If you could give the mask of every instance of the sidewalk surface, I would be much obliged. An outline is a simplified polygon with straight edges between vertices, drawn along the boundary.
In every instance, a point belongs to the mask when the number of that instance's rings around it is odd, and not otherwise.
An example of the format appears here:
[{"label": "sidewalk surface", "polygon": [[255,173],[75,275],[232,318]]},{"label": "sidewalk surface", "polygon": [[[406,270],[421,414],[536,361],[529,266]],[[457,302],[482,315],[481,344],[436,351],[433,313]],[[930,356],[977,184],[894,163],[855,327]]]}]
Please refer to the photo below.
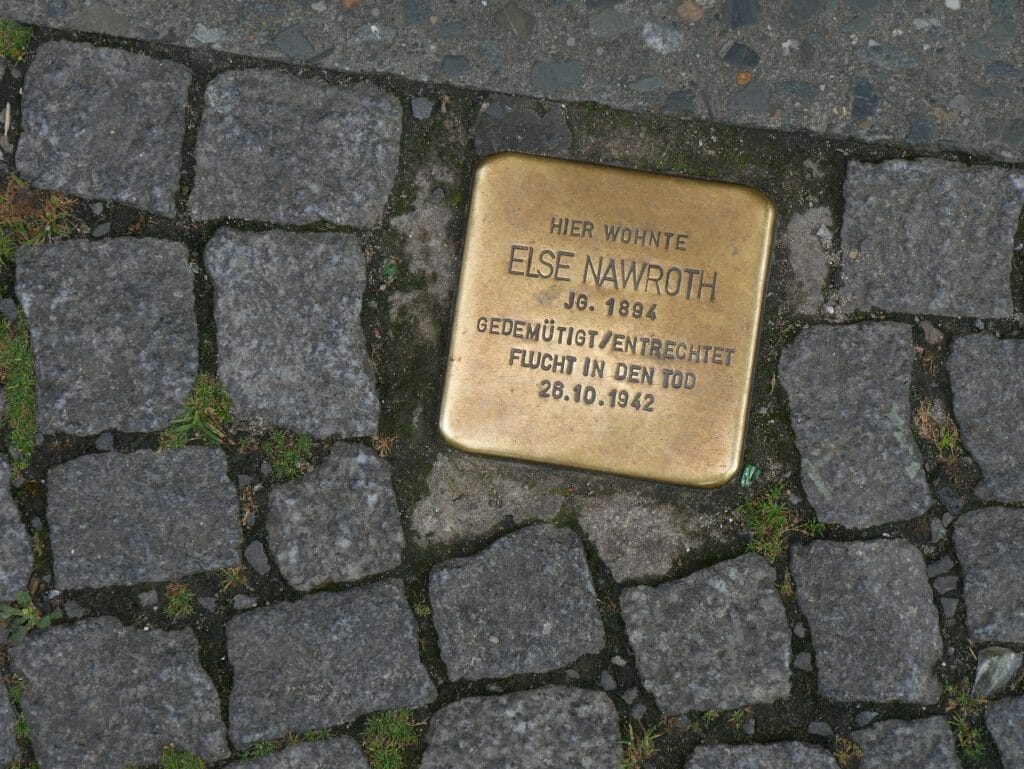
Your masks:
[{"label": "sidewalk surface", "polygon": [[[198,3],[175,1],[0,0],[0,15],[32,25],[27,50],[3,62],[0,102],[10,104],[0,196],[0,350],[4,416],[0,498],[0,602],[23,610],[31,630],[0,626],[0,767],[55,769],[565,768],[804,769],[1024,769],[1024,65],[1024,12],[1016,1],[731,0],[444,3],[440,0]],[[779,215],[744,461],[749,481],[707,491],[463,454],[443,446],[436,422],[472,174],[483,157],[505,149],[751,185],[771,197]]]}]

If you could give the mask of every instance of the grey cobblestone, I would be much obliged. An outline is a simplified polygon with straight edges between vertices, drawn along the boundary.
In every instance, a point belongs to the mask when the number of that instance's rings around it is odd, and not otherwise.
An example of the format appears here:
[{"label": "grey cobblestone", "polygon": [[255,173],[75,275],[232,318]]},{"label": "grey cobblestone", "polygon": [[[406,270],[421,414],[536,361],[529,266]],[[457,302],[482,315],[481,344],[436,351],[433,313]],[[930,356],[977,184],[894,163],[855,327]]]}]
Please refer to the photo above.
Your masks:
[{"label": "grey cobblestone", "polygon": [[970,637],[977,642],[999,642],[1024,643],[1024,571],[1019,567],[1024,561],[1024,510],[995,507],[972,511],[958,519],[954,532],[954,543],[964,574],[964,595],[967,611],[967,624]]},{"label": "grey cobblestone", "polygon": [[25,641],[9,650],[13,672],[27,680],[21,704],[32,732],[32,742],[40,765],[49,769],[97,769],[154,763],[170,742],[209,761],[226,758],[229,753],[216,690],[199,663],[197,642],[191,632],[125,629],[115,618],[97,618],[30,634]]},{"label": "grey cobblestone", "polygon": [[154,582],[239,564],[241,539],[236,492],[227,477],[227,461],[221,449],[191,446],[163,452],[145,451],[87,455],[56,467],[49,473],[49,522],[56,580],[62,589]]},{"label": "grey cobblestone", "polygon": [[229,769],[368,769],[367,761],[358,744],[350,737],[343,736],[331,740],[315,743],[292,745],[279,752],[249,761],[235,762],[228,765]]},{"label": "grey cobblestone", "polygon": [[252,610],[229,621],[227,628],[228,656],[235,672],[230,704],[230,735],[237,746],[298,732],[344,723],[366,713],[402,707],[414,707],[432,702],[437,693],[419,657],[415,622],[397,579],[338,593],[318,593],[298,601]]},{"label": "grey cobblestone", "polygon": [[181,146],[185,130],[185,110],[191,73],[181,65],[115,49],[65,42],[49,42],[39,48],[26,79],[22,104],[24,134],[17,149],[18,170],[30,184],[83,197],[111,199],[167,216],[174,214],[174,199],[179,183]]},{"label": "grey cobblestone", "polygon": [[521,769],[619,769],[622,761],[616,712],[610,699],[603,693],[556,686],[550,686],[530,691],[494,697],[470,697],[443,707],[431,720],[421,769],[479,769],[483,767],[514,767]]},{"label": "grey cobblestone", "polygon": [[404,538],[387,465],[365,448],[340,443],[335,445],[327,461],[301,480],[275,487],[271,493],[267,526],[270,544],[281,572],[294,588],[304,590],[333,581],[355,580],[396,567],[401,561]]},{"label": "grey cobblestone", "polygon": [[686,578],[653,588],[639,587],[624,591],[621,600],[622,615],[643,683],[665,714],[678,715],[690,710],[723,710],[785,698],[790,692],[790,635],[782,602],[774,586],[775,572],[764,559],[752,553],[702,570]]},{"label": "grey cobblestone", "polygon": [[859,745],[864,753],[861,763],[862,769],[960,769],[954,738],[948,723],[941,716],[911,721],[884,721],[864,730],[853,733],[850,738]]},{"label": "grey cobblestone", "polygon": [[954,411],[964,444],[981,468],[983,478],[974,491],[979,497],[1012,501],[1024,501],[1024,473],[1019,472],[1024,460],[1024,421],[1017,417],[1024,413],[1024,388],[1020,387],[1020,373],[1024,368],[1024,340],[1001,340],[987,334],[973,334],[954,340],[948,363]]},{"label": "grey cobblestone", "polygon": [[897,701],[926,704],[936,703],[941,691],[933,670],[942,652],[937,616],[921,553],[907,542],[878,540],[869,542],[838,543],[821,541],[792,549],[792,571],[799,606],[807,618],[816,655],[819,691],[825,696],[838,701]]},{"label": "grey cobblestone", "polygon": [[878,308],[895,312],[992,317],[1010,315],[1013,311],[1009,280],[1014,235],[1024,199],[1024,176],[995,167],[973,166],[926,158],[914,161],[896,160],[874,165],[851,161],[847,173],[842,238],[844,255],[840,304],[847,310]]},{"label": "grey cobblestone", "polygon": [[198,365],[198,339],[187,250],[180,244],[148,238],[120,238],[93,242],[74,240],[43,246],[23,247],[17,253],[17,294],[29,322],[37,379],[37,418],[40,431],[87,435],[111,429],[133,432],[159,430],[178,414],[194,382]]},{"label": "grey cobblestone", "polygon": [[368,85],[336,87],[314,79],[301,79],[279,72],[252,69],[227,72],[216,77],[208,86],[196,150],[196,178],[190,201],[191,212],[198,219],[229,217],[295,225],[322,220],[341,225],[371,227],[379,221],[396,173],[402,112],[398,100]]},{"label": "grey cobblestone", "polygon": [[1001,700],[988,705],[985,714],[985,723],[995,742],[1002,758],[1004,769],[1024,769],[1024,697],[1015,697]]},{"label": "grey cobblestone", "polygon": [[16,592],[27,587],[32,568],[32,553],[30,540],[20,517],[19,512],[11,496],[9,487],[10,471],[6,461],[0,457],[0,603],[13,600]]},{"label": "grey cobblestone", "polygon": [[820,520],[856,529],[916,517],[927,511],[931,500],[920,457],[910,429],[909,402],[910,372],[914,354],[909,326],[892,323],[867,323],[836,327],[814,327],[801,332],[793,344],[783,352],[779,368],[781,380],[788,393],[794,431],[801,456],[801,473],[805,491]]},{"label": "grey cobblestone", "polygon": [[781,742],[767,745],[722,745],[698,746],[685,765],[685,769],[839,769],[831,754],[821,748],[797,742]]},{"label": "grey cobblestone", "polygon": [[15,715],[7,700],[5,691],[0,688],[0,766],[5,766],[17,756],[18,748],[14,735]]},{"label": "grey cobblestone", "polygon": [[206,247],[206,263],[215,283],[215,315],[218,331],[218,371],[232,399],[235,418],[257,420],[319,437],[368,435],[376,432],[379,407],[360,322],[366,260],[354,235],[275,232],[252,233],[224,228],[217,232]]},{"label": "grey cobblestone", "polygon": [[429,592],[441,655],[452,680],[488,678],[547,671],[567,665],[583,654],[599,652],[604,644],[604,631],[596,606],[596,598],[580,539],[570,530],[538,524],[504,537],[477,555],[445,562],[431,571]]}]

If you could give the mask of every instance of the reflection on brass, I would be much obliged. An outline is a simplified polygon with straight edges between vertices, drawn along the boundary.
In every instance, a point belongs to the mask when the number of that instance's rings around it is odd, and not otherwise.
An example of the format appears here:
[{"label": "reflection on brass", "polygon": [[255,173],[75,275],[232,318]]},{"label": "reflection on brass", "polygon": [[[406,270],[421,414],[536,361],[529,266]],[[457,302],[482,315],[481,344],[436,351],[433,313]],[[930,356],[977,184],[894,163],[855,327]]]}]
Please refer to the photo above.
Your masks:
[{"label": "reflection on brass", "polygon": [[452,445],[466,451],[551,463],[702,487],[722,486],[739,470],[775,214],[772,203],[751,188],[516,154],[501,154],[484,161],[476,175],[459,286],[440,421],[441,432]]}]

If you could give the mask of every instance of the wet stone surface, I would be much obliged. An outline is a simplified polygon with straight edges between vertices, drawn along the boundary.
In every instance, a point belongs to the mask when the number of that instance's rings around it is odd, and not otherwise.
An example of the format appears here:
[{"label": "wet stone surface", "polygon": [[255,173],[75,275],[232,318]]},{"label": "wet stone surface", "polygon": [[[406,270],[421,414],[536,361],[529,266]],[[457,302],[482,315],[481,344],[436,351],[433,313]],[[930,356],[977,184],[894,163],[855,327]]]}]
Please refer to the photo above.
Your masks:
[{"label": "wet stone surface", "polygon": [[29,323],[37,380],[37,419],[40,432],[88,435],[111,429],[133,432],[160,430],[180,412],[196,378],[198,337],[193,305],[192,278],[184,245],[150,238],[120,238],[102,241],[72,240],[43,246],[23,247],[17,252],[17,294]]},{"label": "wet stone surface", "polygon": [[954,410],[964,444],[981,468],[983,478],[974,491],[979,497],[1009,501],[1024,501],[1024,474],[1020,470],[1024,462],[1024,420],[1018,418],[1024,411],[1024,389],[1020,385],[1020,374],[1024,369],[1024,340],[1001,340],[987,334],[973,334],[954,340],[948,363]]},{"label": "wet stone surface", "polygon": [[343,736],[338,738],[316,743],[292,745],[277,753],[251,760],[232,763],[228,765],[229,769],[367,769],[368,764],[357,742],[349,737]]},{"label": "wet stone surface", "polygon": [[428,704],[436,695],[435,687],[419,658],[415,621],[404,597],[401,582],[390,580],[338,593],[319,593],[296,601],[253,610],[231,620],[227,627],[228,655],[235,673],[230,705],[230,734],[236,746],[282,737],[289,733],[341,724],[369,712]]},{"label": "wet stone surface", "polygon": [[972,511],[958,519],[954,532],[954,543],[964,574],[964,598],[966,603],[968,633],[974,641],[1024,643],[1024,571],[1020,568],[1024,560],[1024,510],[995,507]]},{"label": "wet stone surface", "polygon": [[911,433],[908,402],[913,351],[910,327],[894,323],[863,323],[838,327],[813,327],[800,333],[794,343],[784,350],[780,361],[780,377],[788,395],[797,445],[801,454],[801,475],[806,495],[821,521],[851,528],[864,528],[887,522],[914,518],[926,512],[931,500],[919,453]]},{"label": "wet stone surface", "polygon": [[790,695],[790,633],[782,603],[774,586],[775,572],[762,557],[749,553],[656,588],[640,587],[624,590],[621,600],[622,615],[643,683],[654,696],[663,712],[671,716],[691,710],[727,710],[750,704],[771,702]]},{"label": "wet stone surface", "polygon": [[87,455],[54,468],[49,474],[49,519],[56,583],[63,589],[154,582],[239,564],[241,540],[236,491],[227,477],[227,460],[219,448],[191,446],[162,452],[145,451]]},{"label": "wet stone surface", "polygon": [[604,644],[604,630],[597,610],[595,594],[580,538],[570,530],[537,524],[504,537],[477,555],[445,562],[433,570],[429,583],[430,600],[442,658],[452,680],[489,678],[552,670],[571,663],[583,654],[599,652]]},{"label": "wet stone surface", "polygon": [[[10,472],[7,462],[0,457],[0,603],[12,601],[18,591],[27,588],[32,568],[32,553],[30,540],[11,495],[9,486]],[[0,758],[0,766],[4,762]]]},{"label": "wet stone surface", "polygon": [[315,79],[300,79],[277,71],[241,70],[221,74],[209,84],[205,96],[206,107],[196,149],[196,178],[189,205],[195,219],[229,217],[286,224],[299,224],[323,220],[339,225],[371,227],[379,220],[397,170],[402,111],[396,98],[367,85],[336,87]]},{"label": "wet stone surface", "polygon": [[862,748],[864,755],[861,762],[862,769],[960,769],[953,734],[946,720],[940,716],[912,721],[885,721],[864,730],[854,732],[850,737]]},{"label": "wet stone surface", "polygon": [[494,96],[485,104],[477,118],[474,130],[475,147],[479,155],[488,155],[503,151],[514,151],[555,156],[565,156],[570,149],[572,137],[567,121],[564,107],[554,103],[546,103],[539,107],[531,100]]},{"label": "wet stone surface", "polygon": [[206,265],[214,281],[218,347],[218,373],[232,400],[234,417],[258,421],[323,438],[329,436],[352,437],[376,433],[379,405],[360,320],[365,278],[365,259],[355,236],[346,234],[273,232],[253,233],[221,228],[210,241],[205,251]]},{"label": "wet stone surface", "polygon": [[13,670],[27,681],[21,704],[32,732],[32,742],[40,765],[52,769],[108,769],[113,766],[154,764],[168,743],[212,761],[226,758],[229,753],[217,692],[198,661],[198,645],[191,631],[144,631],[126,628],[114,618],[97,618],[33,634],[9,651]]},{"label": "wet stone surface", "polygon": [[333,581],[355,580],[396,567],[401,561],[404,538],[387,465],[365,448],[338,443],[325,463],[300,480],[275,487],[271,493],[267,526],[270,545],[281,572],[294,588],[304,590]]},{"label": "wet stone surface", "polygon": [[1024,697],[1014,697],[991,703],[986,708],[985,723],[997,746],[1003,761],[1004,769],[1024,769]]},{"label": "wet stone surface", "polygon": [[[18,748],[14,737],[15,715],[5,696],[0,696],[0,765],[5,765],[17,756]],[[0,695],[5,694],[0,691]]]},{"label": "wet stone surface", "polygon": [[81,197],[114,200],[166,216],[173,216],[179,179],[190,71],[180,64],[113,49],[66,42],[51,42],[40,46],[26,80],[23,101],[23,135],[17,151],[18,172],[33,186],[69,193]]},{"label": "wet stone surface", "polygon": [[844,191],[845,207],[842,230],[843,255],[841,306],[847,310],[878,308],[893,312],[991,317],[1012,315],[1013,307],[1008,281],[1014,236],[1024,200],[1024,176],[996,167],[972,166],[932,159],[912,161],[896,160],[874,165],[850,162]]},{"label": "wet stone surface", "polygon": [[819,692],[827,698],[842,701],[898,701],[933,705],[942,691],[932,671],[942,652],[937,616],[921,553],[906,541],[877,541],[842,543],[821,541],[792,549],[791,565],[798,603],[808,622],[816,654]]},{"label": "wet stone surface", "polygon": [[420,769],[475,769],[486,766],[514,766],[518,769],[618,769],[622,761],[616,712],[610,699],[602,693],[557,686],[550,686],[531,691],[492,697],[470,697],[443,707],[431,720],[426,739],[427,745]]},{"label": "wet stone surface", "polygon": [[684,769],[735,769],[739,767],[746,769],[832,769],[839,769],[831,754],[821,748],[797,742],[781,742],[768,745],[722,745],[698,746],[691,757],[684,765]]}]

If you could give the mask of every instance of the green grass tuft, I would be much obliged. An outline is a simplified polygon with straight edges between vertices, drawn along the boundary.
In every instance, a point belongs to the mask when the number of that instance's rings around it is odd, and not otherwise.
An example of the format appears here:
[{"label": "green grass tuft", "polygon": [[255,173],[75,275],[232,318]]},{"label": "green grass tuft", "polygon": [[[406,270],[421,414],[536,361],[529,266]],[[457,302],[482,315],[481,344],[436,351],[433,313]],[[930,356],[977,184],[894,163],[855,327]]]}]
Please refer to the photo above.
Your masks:
[{"label": "green grass tuft", "polygon": [[298,478],[308,470],[312,456],[313,442],[310,436],[293,434],[281,429],[274,429],[263,443],[263,450],[271,467],[274,478],[278,480],[288,480]]},{"label": "green grass tuft", "polygon": [[9,173],[6,178],[6,184],[0,196],[0,263],[12,264],[16,247],[24,245],[37,245],[70,235],[76,222],[72,214],[74,202],[70,197],[34,189],[16,175]]},{"label": "green grass tuft", "polygon": [[159,758],[158,765],[159,769],[206,769],[206,764],[201,758],[189,752],[175,749],[173,745],[167,747]]},{"label": "green grass tuft", "polygon": [[6,59],[19,61],[23,59],[25,55],[32,36],[32,30],[29,28],[10,20],[0,18],[0,56]]},{"label": "green grass tuft", "polygon": [[657,730],[657,726],[645,727],[635,730],[631,722],[627,727],[626,739],[622,743],[624,750],[624,759],[622,763],[622,769],[640,769],[658,750],[655,742],[663,734]]},{"label": "green grass tuft", "polygon": [[760,554],[770,561],[775,562],[785,550],[790,536],[797,534],[808,536],[820,536],[825,526],[815,521],[802,522],[795,518],[782,501],[784,491],[782,485],[775,485],[766,490],[763,494],[746,502],[737,509],[738,513],[744,516],[745,522],[751,534],[751,539],[748,545],[749,550]]},{"label": "green grass tuft", "polygon": [[170,583],[166,589],[166,603],[163,610],[165,615],[170,619],[176,621],[184,619],[194,614],[194,603],[196,596],[186,585],[179,583]]},{"label": "green grass tuft", "polygon": [[28,327],[20,313],[19,319],[13,323],[5,318],[0,318],[0,377],[3,381],[4,393],[4,404],[3,419],[9,430],[8,442],[12,463],[12,470],[16,476],[27,468],[30,462],[36,431],[36,383]]},{"label": "green grass tuft", "polygon": [[368,758],[370,769],[405,769],[405,752],[416,744],[418,740],[411,713],[408,709],[377,714],[369,719],[362,733],[362,743]]},{"label": "green grass tuft", "polygon": [[210,445],[222,445],[226,435],[226,426],[230,421],[230,398],[215,376],[207,374],[200,374],[185,404],[184,413],[172,421],[160,436],[160,449],[179,448],[194,440]]}]

